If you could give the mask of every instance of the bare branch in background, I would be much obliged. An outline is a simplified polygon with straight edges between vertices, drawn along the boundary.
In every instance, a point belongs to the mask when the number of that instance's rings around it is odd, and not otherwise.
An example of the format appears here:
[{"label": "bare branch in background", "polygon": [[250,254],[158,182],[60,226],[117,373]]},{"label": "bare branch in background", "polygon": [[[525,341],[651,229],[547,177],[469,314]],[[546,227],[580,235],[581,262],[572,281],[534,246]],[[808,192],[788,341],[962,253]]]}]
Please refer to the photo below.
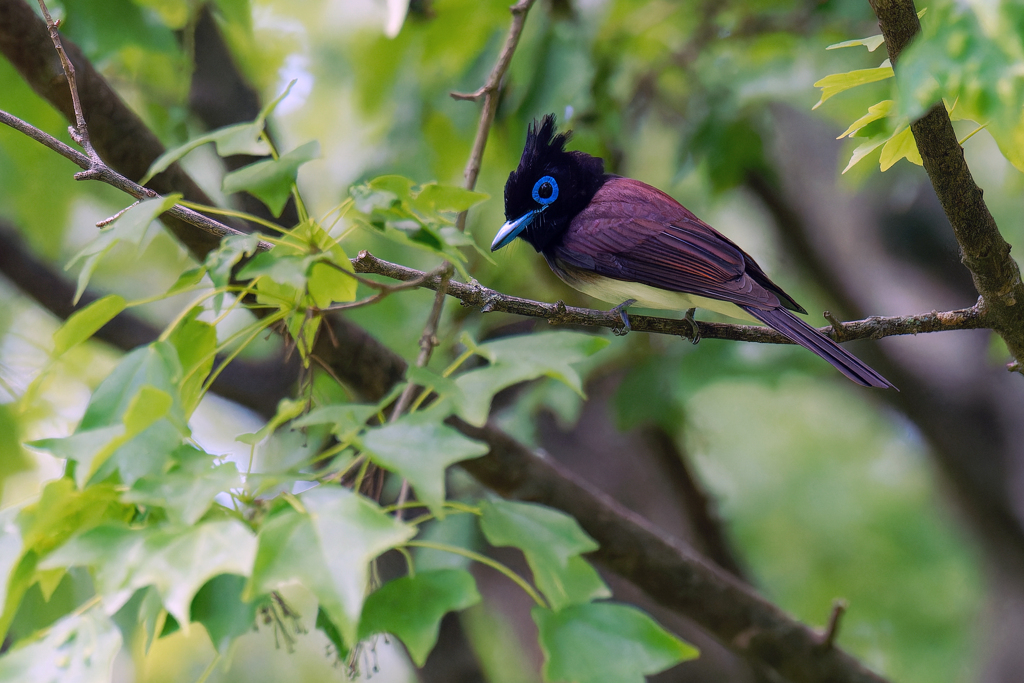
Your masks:
[{"label": "bare branch in background", "polygon": [[[501,82],[510,64],[523,30],[528,12],[536,0],[521,0],[510,8],[513,18],[509,32],[498,59],[487,80],[481,88],[473,93],[466,94],[453,92],[451,96],[456,99],[476,101],[483,97],[484,102],[473,147],[464,174],[465,188],[471,190],[475,188],[488,136],[496,112]],[[463,211],[458,216],[456,224],[460,232],[465,230],[467,212]]]}]

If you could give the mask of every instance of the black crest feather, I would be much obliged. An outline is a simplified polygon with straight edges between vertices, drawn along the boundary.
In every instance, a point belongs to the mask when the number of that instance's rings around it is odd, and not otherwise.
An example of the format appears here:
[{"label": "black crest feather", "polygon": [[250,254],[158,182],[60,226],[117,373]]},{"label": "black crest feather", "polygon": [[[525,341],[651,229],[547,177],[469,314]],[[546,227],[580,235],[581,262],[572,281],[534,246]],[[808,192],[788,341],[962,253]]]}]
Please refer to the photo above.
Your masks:
[{"label": "black crest feather", "polygon": [[535,119],[528,127],[527,138],[520,163],[520,167],[534,167],[543,165],[545,158],[555,154],[564,153],[565,144],[571,139],[572,131],[555,134],[556,124],[556,118],[554,114],[546,114],[539,125]]}]

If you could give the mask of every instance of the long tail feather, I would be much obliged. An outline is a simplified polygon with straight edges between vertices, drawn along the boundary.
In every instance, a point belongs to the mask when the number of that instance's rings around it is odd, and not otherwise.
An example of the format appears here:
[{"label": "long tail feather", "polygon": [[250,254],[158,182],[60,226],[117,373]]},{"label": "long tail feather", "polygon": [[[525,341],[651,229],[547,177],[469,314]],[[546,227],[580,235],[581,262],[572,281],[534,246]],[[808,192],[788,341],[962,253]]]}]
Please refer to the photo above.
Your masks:
[{"label": "long tail feather", "polygon": [[765,310],[744,306],[740,306],[750,315],[782,334],[789,339],[820,356],[852,381],[863,386],[883,388],[896,388],[892,383],[827,337],[784,308]]}]

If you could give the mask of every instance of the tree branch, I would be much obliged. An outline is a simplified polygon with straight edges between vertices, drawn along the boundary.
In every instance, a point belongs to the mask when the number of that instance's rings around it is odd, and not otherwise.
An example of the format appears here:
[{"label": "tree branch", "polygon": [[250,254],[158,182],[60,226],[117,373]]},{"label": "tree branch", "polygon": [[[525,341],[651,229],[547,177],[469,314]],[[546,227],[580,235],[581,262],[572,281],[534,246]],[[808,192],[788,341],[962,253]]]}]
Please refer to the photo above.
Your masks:
[{"label": "tree branch", "polygon": [[[26,135],[71,161],[84,170],[74,176],[79,180],[89,179],[104,182],[138,199],[147,199],[159,197],[159,193],[128,179],[108,166],[98,156],[94,159],[78,151],[20,119],[0,110],[0,122]],[[219,239],[228,235],[243,235],[248,234],[176,203],[166,213],[179,221],[197,228]],[[273,245],[261,241],[257,247],[261,250],[269,250]]]},{"label": "tree branch", "polygon": [[[862,339],[953,330],[994,328],[982,299],[972,308],[910,316],[875,316],[859,321],[819,328],[822,333],[840,342]],[[618,331],[622,325],[618,314],[557,304],[547,304],[511,296],[477,285],[448,281],[447,293],[467,305],[481,308],[483,312],[499,311],[546,319],[553,324],[609,327]],[[157,193],[122,176],[101,161],[95,161],[46,133],[1,110],[0,122],[32,138],[90,172],[88,178],[102,181],[138,199],[157,197]],[[707,322],[697,322],[700,337],[764,343],[789,344],[793,343],[775,330],[760,326]],[[441,285],[442,277],[382,260],[364,251],[352,262],[357,273],[374,273],[402,281],[421,280],[422,286],[435,290]],[[632,330],[692,338],[693,330],[689,324],[677,319],[637,315],[628,315]],[[232,234],[245,234],[205,215],[176,204],[167,211],[168,215],[218,238]],[[261,252],[273,246],[262,241],[257,246]]]},{"label": "tree branch", "polygon": [[[466,189],[473,190],[477,181],[488,136],[496,112],[501,81],[510,64],[523,30],[528,12],[536,0],[521,0],[510,8],[513,17],[509,32],[498,59],[484,85],[478,90],[470,94],[451,92],[453,99],[478,101],[482,96],[484,102],[476,135],[468,162],[464,174]],[[467,212],[463,211],[457,216],[456,227],[464,232]]]},{"label": "tree branch", "polygon": [[[116,172],[129,179],[139,179],[145,174],[151,163],[165,151],[158,138],[125,103],[72,42],[64,39],[62,43],[69,60],[74,66],[83,115],[89,127],[89,139],[100,157]],[[68,83],[44,22],[24,0],[0,0],[0,52],[17,70],[32,89],[72,122],[77,121]],[[180,191],[189,201],[212,206],[212,201],[178,165],[174,164],[150,182],[147,187],[163,195]],[[165,214],[164,222],[175,235],[200,261],[219,244],[218,236],[194,229],[174,216]]]},{"label": "tree branch", "polygon": [[[910,125],[926,171],[960,246],[962,261],[970,271],[992,327],[1004,340],[1016,362],[1024,361],[1024,305],[1024,288],[1016,262],[1010,255],[1010,245],[1004,240],[993,217],[983,199],[983,192],[975,183],[943,103],[939,102],[922,118]],[[913,0],[869,0],[878,19],[893,68],[898,68],[898,59],[903,50],[920,31],[920,23]]]},{"label": "tree branch", "polygon": [[[479,285],[448,281],[447,293],[469,306],[488,312],[498,311],[545,319],[553,324],[621,329],[622,323],[617,313],[567,306],[560,302],[549,304],[507,295]],[[818,328],[822,333],[839,342],[942,331],[989,328],[986,312],[979,304],[970,308],[908,316],[874,316],[861,320]],[[697,321],[701,338],[780,344],[792,343],[781,334],[762,326]],[[356,272],[376,274],[403,281],[421,279],[423,287],[436,291],[441,283],[441,277],[382,260],[363,250],[352,262]],[[692,330],[689,323],[676,319],[630,314],[629,319],[632,330],[691,338]]]},{"label": "tree branch", "polygon": [[704,489],[689,463],[689,455],[678,446],[675,439],[662,426],[644,428],[642,436],[661,465],[669,475],[667,479],[675,490],[676,494],[686,512],[686,517],[693,530],[696,546],[712,561],[745,583],[752,584],[730,542],[712,496]]}]

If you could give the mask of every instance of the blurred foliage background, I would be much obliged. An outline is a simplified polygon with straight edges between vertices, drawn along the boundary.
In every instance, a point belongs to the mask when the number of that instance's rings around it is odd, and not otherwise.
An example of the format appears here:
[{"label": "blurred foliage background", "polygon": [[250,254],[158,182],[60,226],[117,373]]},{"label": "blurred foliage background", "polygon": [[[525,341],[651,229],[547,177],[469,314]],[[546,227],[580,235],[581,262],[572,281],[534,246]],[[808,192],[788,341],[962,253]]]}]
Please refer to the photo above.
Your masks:
[{"label": "blurred foliage background", "polygon": [[[572,147],[605,158],[608,170],[659,186],[743,247],[821,323],[825,308],[841,314],[907,314],[971,305],[976,297],[921,169],[903,160],[881,175],[877,152],[841,176],[857,141],[834,138],[894,88],[892,78],[840,94],[813,112],[816,81],[831,73],[878,67],[885,55],[860,48],[825,50],[832,44],[878,32],[867,2],[669,2],[665,0],[544,0],[533,9],[506,81],[477,188],[492,198],[469,213],[468,232],[484,246],[504,220],[501,197],[505,178],[518,162],[528,122],[550,111],[575,132]],[[494,417],[517,437],[550,450],[553,430],[569,437],[610,423],[628,437],[582,470],[607,487],[622,468],[644,467],[632,459],[636,429],[652,425],[669,435],[715,500],[742,565],[761,592],[807,623],[823,625],[835,597],[849,602],[838,643],[896,681],[913,683],[985,680],[1001,657],[987,600],[998,602],[977,542],[930,457],[933,439],[891,399],[854,386],[805,351],[707,340],[699,345],[633,333],[588,361],[590,401],[606,407],[595,416],[574,394],[546,379],[518,392]],[[282,151],[318,139],[323,154],[300,170],[299,185],[312,214],[321,215],[348,196],[350,186],[385,173],[459,185],[477,124],[478,106],[448,96],[480,87],[500,50],[510,19],[506,0],[413,0],[398,35],[385,36],[390,3],[361,0],[219,0],[212,9],[237,65],[266,102],[297,81],[272,118]],[[169,148],[203,132],[189,98],[197,7],[191,0],[68,0],[55,6],[64,28]],[[58,269],[93,236],[95,223],[128,203],[109,187],[73,182],[69,163],[6,128],[0,131],[0,212],[38,255]],[[462,617],[462,627],[488,681],[539,681],[528,619],[505,595],[484,593],[488,600]],[[110,370],[117,354],[95,342],[64,357],[41,391],[42,407],[11,428],[22,441],[67,434],[80,417],[91,388]],[[340,678],[311,623],[316,608],[295,596],[309,631],[289,653],[268,626],[242,640],[230,670],[209,680],[328,680]],[[48,361],[49,339],[58,322],[11,285],[0,279],[0,396],[13,400]],[[165,290],[189,262],[184,250],[163,232],[155,231],[139,251],[118,248],[99,266],[91,287],[136,298]],[[488,287],[526,298],[600,307],[559,282],[533,251],[523,245],[496,254],[493,263],[467,249],[472,276]],[[1024,181],[986,130],[965,142],[966,156],[1008,242],[1021,244],[1024,226],[1019,200]],[[926,357],[930,371],[954,386],[964,347],[979,353],[983,368],[995,369],[1003,357],[987,332],[969,332],[967,346],[918,337],[852,345],[870,363],[881,357],[882,374],[908,356]],[[119,661],[119,681],[195,680],[206,666],[211,648],[200,628],[159,641],[146,656],[137,642]],[[403,292],[349,316],[407,359],[414,358],[432,292]],[[261,418],[219,399],[207,399],[192,422],[198,439],[213,450],[249,455],[232,435],[257,430]],[[447,306],[435,367],[450,363],[463,330],[481,338],[532,328],[529,322]],[[67,141],[66,123],[0,60],[0,106]],[[61,470],[58,460],[22,449],[25,468],[4,478],[0,505],[8,507],[28,499]],[[343,244],[350,257],[362,249],[415,268],[432,269],[439,259],[356,228]],[[812,231],[840,230],[826,259],[807,257],[771,201],[787,204],[812,227],[804,242],[824,239]],[[185,167],[211,195],[223,201],[221,160],[204,147],[185,158]],[[412,680],[403,653],[384,647],[377,681]],[[171,299],[140,310],[154,322],[166,322],[182,303]],[[284,436],[265,447],[261,457],[287,457],[300,440]],[[933,16],[974,15],[966,3],[938,2]],[[686,663],[657,680],[690,680]],[[844,291],[819,280],[822,271],[849,285]],[[978,124],[957,121],[961,137]],[[882,264],[864,243],[889,255]]]}]

